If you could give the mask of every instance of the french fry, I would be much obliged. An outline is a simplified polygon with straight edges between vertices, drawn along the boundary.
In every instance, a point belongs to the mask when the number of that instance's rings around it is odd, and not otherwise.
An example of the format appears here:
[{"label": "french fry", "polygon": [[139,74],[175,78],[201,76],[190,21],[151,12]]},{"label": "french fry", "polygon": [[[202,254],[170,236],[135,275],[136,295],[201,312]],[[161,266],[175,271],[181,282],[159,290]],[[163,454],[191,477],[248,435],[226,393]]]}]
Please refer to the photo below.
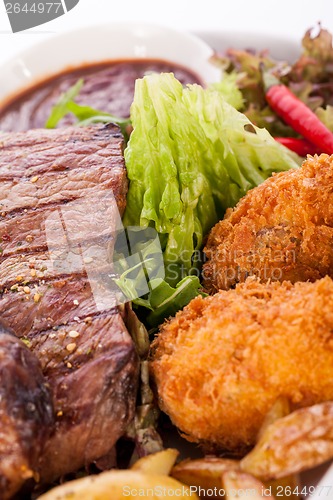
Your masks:
[{"label": "french fry", "polygon": [[275,496],[280,500],[284,500],[282,499],[289,500],[300,500],[300,493],[302,489],[300,479],[298,475],[287,476],[282,478],[265,483],[266,487],[269,488],[273,496]]},{"label": "french fry", "polygon": [[39,500],[124,500],[127,496],[128,498],[141,497],[152,498],[171,497],[183,499],[188,498],[195,500],[199,500],[199,497],[187,487],[169,476],[152,474],[147,474],[139,471],[127,470],[113,470],[94,476],[89,476],[75,481],[71,481],[53,489],[47,493],[39,497]]},{"label": "french fry", "polygon": [[284,397],[281,397],[276,400],[274,404],[270,410],[267,414],[257,436],[257,443],[264,433],[268,426],[275,422],[277,420],[286,416],[290,413],[290,405],[288,399]]},{"label": "french fry", "polygon": [[170,474],[171,470],[175,463],[179,454],[178,450],[172,449],[168,449],[143,457],[136,462],[132,465],[131,470],[134,470],[144,472],[150,474],[166,475],[167,476]]},{"label": "french fry", "polygon": [[[254,484],[258,485],[254,477],[244,473],[241,477],[240,465],[239,461],[214,457],[206,457],[202,459],[192,460],[184,460],[172,468],[171,475],[181,482],[190,486],[194,486],[201,489],[201,494],[204,498],[204,491],[211,490],[223,491],[224,488],[223,479],[225,473],[227,478],[232,479],[231,473],[235,472],[236,476],[236,480],[242,484],[250,481],[250,476],[253,480]],[[299,500],[299,496],[296,492],[301,490],[298,476],[292,475],[278,480],[263,483],[259,482],[265,493],[264,498],[274,498],[277,493],[279,499],[292,499]],[[220,496],[215,496],[210,495],[210,498],[220,498]],[[253,489],[254,487],[247,486],[247,489]],[[242,485],[236,489],[244,489]],[[255,495],[254,500],[257,500]]]},{"label": "french fry", "polygon": [[208,489],[221,488],[221,481],[222,473],[226,471],[235,470],[239,468],[239,462],[236,460],[226,459],[215,457],[204,457],[206,458],[193,460],[185,460],[174,466],[171,472],[171,476],[190,486],[197,486],[203,489]]},{"label": "french fry", "polygon": [[265,481],[276,479],[300,472],[307,469],[312,468],[328,460],[333,457],[333,402],[327,402],[300,409],[283,418],[279,419],[266,428],[257,444],[252,451],[241,460],[240,465],[241,469]]},{"label": "french fry", "polygon": [[271,489],[266,487],[263,483],[251,475],[240,471],[235,470],[233,471],[225,471],[222,475],[222,487],[227,498],[240,498],[249,497],[253,500],[258,500],[264,498],[267,500],[273,500],[276,498],[271,493]]}]

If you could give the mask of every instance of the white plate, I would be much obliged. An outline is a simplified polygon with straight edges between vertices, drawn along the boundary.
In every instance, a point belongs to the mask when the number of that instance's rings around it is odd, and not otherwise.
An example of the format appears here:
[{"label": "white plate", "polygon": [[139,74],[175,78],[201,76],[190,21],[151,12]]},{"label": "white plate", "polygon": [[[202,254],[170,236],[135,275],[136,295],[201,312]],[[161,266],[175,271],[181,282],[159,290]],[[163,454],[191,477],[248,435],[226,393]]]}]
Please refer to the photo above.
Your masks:
[{"label": "white plate", "polygon": [[287,39],[284,37],[273,35],[269,36],[261,34],[247,33],[239,33],[232,31],[196,31],[196,35],[200,38],[205,41],[215,50],[224,50],[228,48],[245,49],[268,50],[271,55],[278,60],[284,60],[292,62],[298,58],[301,48],[301,41],[296,42],[294,39]]},{"label": "white plate", "polygon": [[[212,48],[221,51],[229,47],[240,48],[268,49],[274,57],[292,62],[299,55],[300,43],[275,36],[258,35],[232,32],[199,31],[194,35],[160,26],[134,23],[119,23],[80,29],[52,37],[30,48],[0,67],[0,102],[16,92],[38,81],[72,66],[79,66],[86,63],[117,59],[149,58],[166,60],[183,66],[193,71],[206,82],[218,81],[221,73],[208,62],[213,52]],[[317,485],[315,493],[311,498],[321,500],[333,498],[333,466],[325,465],[302,474],[302,485]],[[327,489],[332,485],[332,492]]]}]

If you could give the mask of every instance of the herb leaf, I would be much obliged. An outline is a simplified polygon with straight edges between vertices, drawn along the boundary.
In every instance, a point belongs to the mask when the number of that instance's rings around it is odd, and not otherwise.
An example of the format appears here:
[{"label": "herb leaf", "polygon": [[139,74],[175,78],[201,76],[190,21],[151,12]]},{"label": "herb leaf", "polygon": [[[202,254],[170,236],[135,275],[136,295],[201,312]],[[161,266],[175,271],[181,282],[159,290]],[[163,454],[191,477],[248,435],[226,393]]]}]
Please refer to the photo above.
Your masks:
[{"label": "herb leaf", "polygon": [[49,117],[45,125],[46,128],[55,128],[62,119],[69,113],[73,114],[77,118],[76,126],[88,126],[94,123],[109,123],[111,122],[119,125],[126,141],[128,138],[128,134],[127,130],[131,123],[129,118],[120,118],[110,114],[93,108],[89,106],[77,104],[74,99],[79,95],[84,83],[83,79],[80,79],[67,91],[61,95],[59,100],[53,108]]},{"label": "herb leaf", "polygon": [[74,100],[80,92],[82,88],[84,83],[83,79],[81,79],[76,82],[76,84],[71,87],[64,93],[60,97],[58,101],[52,109],[51,113],[45,125],[45,128],[55,128],[61,119],[69,113],[68,104]]}]

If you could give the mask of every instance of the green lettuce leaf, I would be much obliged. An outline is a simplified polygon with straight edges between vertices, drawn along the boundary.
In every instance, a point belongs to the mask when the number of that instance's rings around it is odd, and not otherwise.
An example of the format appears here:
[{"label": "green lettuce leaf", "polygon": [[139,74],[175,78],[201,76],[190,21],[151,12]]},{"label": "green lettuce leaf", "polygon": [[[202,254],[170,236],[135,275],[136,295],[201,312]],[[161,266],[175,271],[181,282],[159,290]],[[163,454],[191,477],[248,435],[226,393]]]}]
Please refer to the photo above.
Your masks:
[{"label": "green lettuce leaf", "polygon": [[229,73],[231,74],[226,73],[221,81],[214,83],[210,84],[209,89],[217,91],[221,93],[226,101],[231,105],[238,110],[242,109],[244,105],[244,100],[241,92],[239,88],[237,83],[238,75],[235,73]]},{"label": "green lettuce leaf", "polygon": [[327,128],[333,132],[333,106],[328,105],[326,108],[327,109],[319,108],[315,111],[319,119],[325,124]]},{"label": "green lettuce leaf", "polygon": [[[236,79],[236,84],[242,95],[244,104],[242,110],[254,125],[266,128],[272,135],[285,137],[298,135],[291,127],[285,124],[267,104],[263,79],[263,73],[271,72],[311,109],[315,112],[319,107],[324,109],[328,106],[333,106],[333,55],[332,34],[319,25],[317,30],[309,29],[305,34],[302,40],[302,49],[299,58],[295,61],[279,61],[274,59],[267,50],[256,51],[251,49],[247,50],[229,49],[223,54],[216,53],[211,61],[221,69],[222,82],[231,75]],[[322,116],[320,111],[318,115]]]},{"label": "green lettuce leaf", "polygon": [[186,305],[195,297],[199,294],[206,296],[200,290],[201,286],[199,278],[196,276],[187,276],[180,281],[175,287],[171,287],[165,280],[161,280],[151,283],[153,290],[150,296],[150,301],[152,308],[152,312],[148,315],[146,319],[149,325],[153,327],[162,323],[165,318],[173,316]]},{"label": "green lettuce leaf", "polygon": [[[158,326],[167,318],[173,316],[186,305],[195,297],[200,294],[206,296],[201,291],[200,279],[196,276],[187,276],[180,281],[175,287],[170,286],[166,281],[160,278],[149,281],[152,290],[146,296],[139,298],[133,298],[131,302],[135,305],[150,311],[149,314],[145,313],[145,323],[150,329]],[[133,294],[133,288],[136,284],[135,280],[129,281],[124,274],[115,280],[117,284],[124,294],[129,297]]]},{"label": "green lettuce leaf", "polygon": [[205,90],[198,85],[191,85],[185,88],[170,74],[153,74],[136,81],[134,101],[131,110],[133,130],[125,152],[125,159],[130,182],[124,221],[127,226],[153,227],[159,233],[163,251],[167,283],[174,287],[184,276],[195,274],[193,256],[202,247],[203,239],[215,223],[221,218],[228,207],[233,207],[246,192],[262,182],[274,172],[298,167],[300,159],[275,141],[266,130],[254,127],[247,117],[227,103],[221,92],[211,89]]},{"label": "green lettuce leaf", "polygon": [[[198,276],[186,276],[174,287],[170,286],[164,279],[165,275],[160,243],[156,232],[150,228],[143,230],[134,226],[125,230],[117,240],[114,253],[114,271],[119,277],[114,280],[127,299],[131,301],[135,306],[145,309],[145,324],[150,327],[156,327],[167,317],[172,316],[190,302],[190,300],[200,293],[201,284]],[[127,254],[130,246],[130,256]],[[147,292],[147,285],[150,290]]]},{"label": "green lettuce leaf", "polygon": [[75,98],[79,95],[84,83],[83,79],[80,79],[64,93],[60,97],[57,103],[53,107],[44,128],[55,128],[58,124],[66,115],[71,114],[75,116],[77,120],[75,125],[80,126],[88,126],[94,123],[115,123],[120,127],[126,141],[128,138],[128,128],[130,124],[130,119],[126,118],[120,118],[105,112],[97,110],[89,106],[80,105],[75,102]]},{"label": "green lettuce leaf", "polygon": [[62,94],[57,102],[53,107],[47,121],[46,120],[45,128],[55,128],[61,119],[69,113],[68,104],[76,98],[80,92],[84,83],[83,79],[79,79],[72,87],[70,87],[67,91]]}]

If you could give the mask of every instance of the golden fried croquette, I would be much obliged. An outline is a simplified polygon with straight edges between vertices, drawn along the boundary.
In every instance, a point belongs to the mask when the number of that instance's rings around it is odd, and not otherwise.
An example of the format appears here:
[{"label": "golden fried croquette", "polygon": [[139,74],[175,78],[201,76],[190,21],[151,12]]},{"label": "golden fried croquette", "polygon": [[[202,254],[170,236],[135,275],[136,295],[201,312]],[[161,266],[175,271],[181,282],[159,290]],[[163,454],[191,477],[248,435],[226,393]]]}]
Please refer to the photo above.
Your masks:
[{"label": "golden fried croquette", "polygon": [[333,156],[321,155],[306,159],[301,168],[274,175],[258,187],[248,192],[233,210],[227,211],[225,218],[214,227],[209,235],[205,251],[208,260],[203,269],[203,279],[205,288],[211,293],[219,289],[227,289],[253,275],[259,277],[261,281],[274,280],[278,281],[289,280],[294,283],[298,281],[314,281],[326,275],[333,277]]},{"label": "golden fried croquette", "polygon": [[225,449],[235,452],[244,451],[253,444],[266,414],[279,397],[287,398],[294,409],[333,399],[333,280],[326,277],[314,283],[275,283],[261,284],[252,277],[232,290],[219,292],[207,298],[197,297],[171,320],[163,325],[152,346],[151,372],[156,385],[160,406],[170,417],[173,422],[190,440],[201,443],[213,451]]}]

